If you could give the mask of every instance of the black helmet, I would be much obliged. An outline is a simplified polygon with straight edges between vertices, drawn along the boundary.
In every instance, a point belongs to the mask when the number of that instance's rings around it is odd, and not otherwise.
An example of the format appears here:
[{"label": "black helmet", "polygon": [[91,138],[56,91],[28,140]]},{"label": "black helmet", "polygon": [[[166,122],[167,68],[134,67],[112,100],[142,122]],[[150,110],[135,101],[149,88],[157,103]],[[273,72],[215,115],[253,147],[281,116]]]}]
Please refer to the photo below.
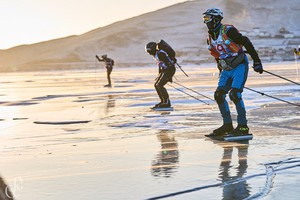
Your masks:
[{"label": "black helmet", "polygon": [[149,53],[151,55],[155,55],[156,49],[157,44],[154,42],[149,42],[145,47],[145,51]]},{"label": "black helmet", "polygon": [[105,54],[101,56],[103,59],[107,58],[107,55]]},{"label": "black helmet", "polygon": [[211,8],[209,9],[203,13],[203,20],[204,22],[207,26],[209,30],[213,30],[217,28],[218,27],[220,23],[223,18],[223,13],[220,9],[216,8]]}]

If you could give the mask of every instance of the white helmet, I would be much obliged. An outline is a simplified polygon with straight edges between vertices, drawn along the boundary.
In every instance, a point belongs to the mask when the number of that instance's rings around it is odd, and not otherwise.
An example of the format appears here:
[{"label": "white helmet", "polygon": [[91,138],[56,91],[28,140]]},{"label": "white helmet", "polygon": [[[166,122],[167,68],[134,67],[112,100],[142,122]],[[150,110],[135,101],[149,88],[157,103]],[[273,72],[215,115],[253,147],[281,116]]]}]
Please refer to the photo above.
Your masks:
[{"label": "white helmet", "polygon": [[223,19],[223,13],[220,9],[216,8],[209,8],[205,13],[204,11],[203,15],[210,15],[220,18],[220,20]]}]

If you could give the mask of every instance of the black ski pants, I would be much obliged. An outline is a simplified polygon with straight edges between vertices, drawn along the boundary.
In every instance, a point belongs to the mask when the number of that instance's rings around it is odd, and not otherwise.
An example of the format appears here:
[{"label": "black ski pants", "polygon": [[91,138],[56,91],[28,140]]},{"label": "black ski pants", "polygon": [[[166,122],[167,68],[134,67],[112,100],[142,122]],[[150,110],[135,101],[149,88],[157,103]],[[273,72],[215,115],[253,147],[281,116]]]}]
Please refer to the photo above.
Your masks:
[{"label": "black ski pants", "polygon": [[158,77],[157,78],[155,83],[154,86],[160,99],[162,103],[167,103],[168,98],[169,100],[169,95],[165,87],[164,87],[168,82],[172,82],[172,78],[174,75],[176,70],[175,69],[171,69],[160,72]]},{"label": "black ski pants", "polygon": [[106,68],[107,68],[107,76],[108,84],[111,85],[111,80],[110,75],[113,69],[113,67],[108,65]]}]

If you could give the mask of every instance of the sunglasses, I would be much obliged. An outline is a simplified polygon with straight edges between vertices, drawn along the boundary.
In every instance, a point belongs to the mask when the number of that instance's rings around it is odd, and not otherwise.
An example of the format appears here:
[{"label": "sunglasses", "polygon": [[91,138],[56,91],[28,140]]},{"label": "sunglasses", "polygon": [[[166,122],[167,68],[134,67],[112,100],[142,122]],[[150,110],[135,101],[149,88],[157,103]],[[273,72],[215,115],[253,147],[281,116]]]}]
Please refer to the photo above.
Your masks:
[{"label": "sunglasses", "polygon": [[212,16],[208,15],[204,15],[203,18],[204,23],[207,23],[211,21],[212,20]]}]

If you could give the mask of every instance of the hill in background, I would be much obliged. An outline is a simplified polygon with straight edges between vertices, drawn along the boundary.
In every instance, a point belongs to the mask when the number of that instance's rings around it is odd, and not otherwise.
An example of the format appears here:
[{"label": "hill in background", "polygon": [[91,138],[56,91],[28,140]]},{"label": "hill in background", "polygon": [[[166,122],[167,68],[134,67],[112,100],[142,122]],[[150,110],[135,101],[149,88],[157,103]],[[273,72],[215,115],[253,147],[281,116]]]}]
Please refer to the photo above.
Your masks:
[{"label": "hill in background", "polygon": [[198,64],[213,61],[206,47],[206,28],[202,21],[202,13],[210,7],[217,7],[223,10],[224,14],[224,18],[223,23],[227,23],[232,24],[236,27],[245,35],[249,37],[258,51],[262,60],[270,62],[275,61],[293,60],[294,58],[292,49],[300,44],[300,29],[299,25],[300,13],[300,7],[299,0],[288,0],[284,1],[274,0],[263,0],[259,1],[251,0],[246,1],[232,0],[221,0],[212,2],[209,0],[201,0],[197,1],[189,1],[175,5],[105,26],[80,35],[62,38],[29,45],[23,45],[0,51],[0,71],[17,71],[40,70],[71,69],[77,68],[84,69],[95,67],[95,55],[107,54],[116,61],[116,67],[125,67],[146,65],[153,62],[150,56],[145,53],[144,46],[150,41],[158,41],[162,39],[166,40],[176,51],[179,63],[184,64]]}]

